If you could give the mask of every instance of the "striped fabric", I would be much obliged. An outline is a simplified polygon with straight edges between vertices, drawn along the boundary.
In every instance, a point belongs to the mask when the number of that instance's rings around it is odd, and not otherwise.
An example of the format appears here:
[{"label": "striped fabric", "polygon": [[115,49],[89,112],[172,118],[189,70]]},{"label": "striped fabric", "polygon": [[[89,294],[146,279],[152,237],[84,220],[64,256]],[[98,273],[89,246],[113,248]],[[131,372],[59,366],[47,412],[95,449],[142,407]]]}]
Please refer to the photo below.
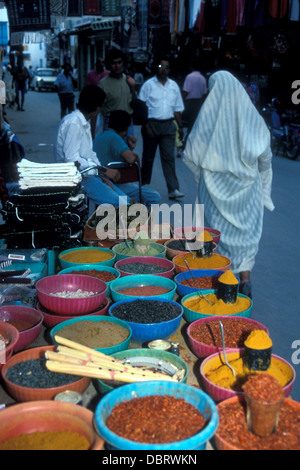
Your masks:
[{"label": "striped fabric", "polygon": [[236,273],[253,269],[254,264],[262,231],[264,206],[270,210],[274,209],[271,197],[272,169],[271,162],[270,135],[262,117],[260,116],[240,82],[228,72],[220,71],[212,75],[209,81],[210,92],[200,112],[188,139],[184,156],[184,161],[194,174],[199,184],[197,202],[204,205],[205,226],[215,228],[222,232],[217,252],[230,258],[232,262],[231,270]]}]

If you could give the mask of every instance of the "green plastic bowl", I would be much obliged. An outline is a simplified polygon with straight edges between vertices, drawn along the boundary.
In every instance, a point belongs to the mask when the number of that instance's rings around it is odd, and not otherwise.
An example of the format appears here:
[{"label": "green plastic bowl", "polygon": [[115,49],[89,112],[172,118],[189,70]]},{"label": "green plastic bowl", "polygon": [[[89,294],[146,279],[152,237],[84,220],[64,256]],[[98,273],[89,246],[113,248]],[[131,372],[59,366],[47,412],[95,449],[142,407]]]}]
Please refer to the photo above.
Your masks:
[{"label": "green plastic bowl", "polygon": [[[116,257],[116,261],[117,261],[128,258],[138,256],[143,256],[143,255],[139,253],[130,255],[124,254],[122,252],[126,247],[126,243],[124,242],[116,245],[112,247],[112,251],[115,253]],[[144,256],[149,256],[156,257],[165,258],[166,254],[166,246],[162,245],[158,243],[150,243],[151,247],[156,249],[157,250],[157,254],[153,254],[149,255],[146,252]]]},{"label": "green plastic bowl", "polygon": [[[134,357],[148,357],[160,359],[173,365],[179,369],[184,369],[185,371],[184,376],[180,382],[182,383],[186,383],[188,374],[188,366],[184,360],[178,356],[172,353],[166,351],[162,351],[153,349],[142,348],[140,349],[130,349],[112,354],[114,358],[121,360]],[[103,395],[113,390],[118,387],[109,385],[108,383],[101,380],[96,380],[94,385],[98,388],[99,393]],[[121,385],[118,386],[125,385],[125,383]]]},{"label": "green plastic bowl", "polygon": [[[209,318],[213,316],[217,317],[216,315],[201,313],[191,310],[184,305],[186,301],[192,298],[195,298],[199,295],[196,293],[192,293],[185,296],[181,299],[181,303],[183,307],[184,311],[184,316],[187,322],[191,323],[197,320],[204,318]],[[252,300],[248,297],[244,295],[239,293],[237,297],[242,297],[247,298],[250,302],[250,307],[242,312],[225,315],[228,317],[234,316],[237,317],[241,317],[250,318],[252,311],[253,304]],[[208,290],[201,290],[201,293],[205,295],[212,294],[216,293],[216,290],[212,290],[206,289]]]},{"label": "green plastic bowl", "polygon": [[110,249],[97,247],[76,247],[78,248],[74,248],[62,251],[63,252],[59,253],[58,258],[62,268],[65,269],[71,267],[83,266],[85,264],[89,264],[87,263],[78,263],[72,262],[62,259],[62,256],[68,253],[76,251],[97,250],[97,251],[104,252],[111,254],[111,258],[107,260],[99,262],[93,263],[88,263],[91,265],[96,267],[97,266],[108,266],[112,267],[114,264],[116,260],[116,255]]},{"label": "green plastic bowl", "polygon": [[117,302],[123,300],[129,300],[142,298],[147,298],[147,296],[137,295],[130,295],[123,293],[123,289],[146,286],[148,287],[153,286],[159,287],[167,289],[167,292],[165,293],[150,296],[153,297],[162,298],[168,300],[173,300],[176,294],[176,290],[177,286],[173,280],[163,277],[154,275],[134,275],[130,276],[121,277],[111,282],[110,291],[113,302]]},{"label": "green plastic bowl", "polygon": [[121,277],[121,273],[116,269],[112,267],[108,266],[100,266],[93,264],[84,264],[82,265],[78,265],[64,269],[58,273],[59,275],[64,274],[68,274],[83,271],[91,271],[89,270],[104,271],[109,272],[117,277],[111,281],[107,282],[106,281],[107,289],[106,297],[110,295],[110,286],[113,281]]},{"label": "green plastic bowl", "polygon": [[132,335],[132,331],[130,326],[125,322],[121,320],[114,317],[100,315],[102,316],[97,316],[81,317],[63,322],[54,327],[50,332],[50,336],[53,344],[57,346],[58,344],[55,340],[55,336],[60,335],[60,331],[65,327],[73,324],[78,322],[87,321],[95,322],[104,321],[115,323],[127,329],[129,333],[128,338],[124,341],[118,344],[111,347],[99,348],[95,348],[95,350],[104,353],[102,354],[110,355],[120,351],[126,350],[129,346]]}]

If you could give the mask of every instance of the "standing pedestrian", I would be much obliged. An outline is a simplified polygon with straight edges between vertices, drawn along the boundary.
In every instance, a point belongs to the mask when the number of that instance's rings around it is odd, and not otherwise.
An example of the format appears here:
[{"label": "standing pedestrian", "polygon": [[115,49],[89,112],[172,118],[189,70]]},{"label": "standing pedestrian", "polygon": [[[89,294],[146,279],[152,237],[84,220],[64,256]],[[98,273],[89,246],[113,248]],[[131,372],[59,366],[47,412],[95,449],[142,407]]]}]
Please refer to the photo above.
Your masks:
[{"label": "standing pedestrian", "polygon": [[[105,62],[104,58],[100,57],[96,60],[95,68],[90,71],[87,76],[86,85],[92,85],[97,86],[101,80],[103,80],[110,72],[105,69]],[[93,118],[91,122],[91,130],[93,139],[99,134],[103,133],[103,117],[101,113],[99,113],[98,116]]]},{"label": "standing pedestrian", "polygon": [[61,108],[61,119],[66,115],[74,111],[75,107],[75,96],[74,92],[77,86],[77,83],[75,79],[72,74],[72,66],[66,62],[63,67],[63,72],[59,74],[55,82],[56,89],[60,100]]},{"label": "standing pedestrian", "polygon": [[[24,66],[23,61],[22,59],[21,59],[16,69],[14,80],[15,84],[16,97],[17,109],[19,111],[25,111],[24,109],[25,95],[27,92],[27,81],[29,78],[29,74],[28,69]],[[20,98],[21,96],[21,100],[20,102]]]},{"label": "standing pedestrian", "polygon": [[139,99],[146,103],[148,110],[148,122],[142,128],[143,144],[142,167],[142,180],[144,185],[151,183],[152,171],[157,147],[159,147],[162,167],[168,190],[168,195],[170,199],[184,198],[184,194],[179,191],[179,182],[176,174],[175,159],[176,131],[175,119],[178,125],[179,137],[181,141],[183,137],[183,128],[181,118],[181,113],[184,107],[179,87],[176,82],[168,77],[170,70],[170,64],[168,59],[163,59],[158,62],[155,76],[147,80],[143,85],[139,94]]},{"label": "standing pedestrian", "polygon": [[[108,51],[106,58],[106,66],[110,73],[104,79],[100,81],[98,86],[106,93],[106,98],[101,112],[104,118],[104,126],[103,130],[107,130],[108,128],[110,113],[115,110],[122,110],[128,112],[132,117],[133,111],[131,103],[136,97],[135,86],[135,82],[133,78],[123,72],[124,64],[124,59],[123,54],[120,50],[112,49]],[[129,136],[134,136],[133,125],[132,121],[128,133]]]},{"label": "standing pedestrian", "polygon": [[230,258],[232,271],[240,276],[240,292],[250,297],[252,295],[250,278],[262,233],[264,207],[271,211],[275,208],[271,199],[272,167],[272,152],[270,146],[270,133],[263,119],[253,104],[242,84],[230,72],[220,71],[213,74],[209,80],[209,92],[191,132],[189,136],[184,154],[184,161],[193,173],[198,184],[197,202],[204,205],[204,226],[214,227],[222,232],[217,252]]}]

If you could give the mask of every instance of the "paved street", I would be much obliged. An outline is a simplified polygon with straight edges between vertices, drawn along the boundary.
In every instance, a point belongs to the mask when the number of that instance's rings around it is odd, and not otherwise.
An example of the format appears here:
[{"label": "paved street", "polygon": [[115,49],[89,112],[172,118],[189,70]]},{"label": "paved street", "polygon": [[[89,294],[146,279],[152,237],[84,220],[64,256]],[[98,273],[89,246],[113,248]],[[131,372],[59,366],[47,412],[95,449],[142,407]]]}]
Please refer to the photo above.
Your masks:
[{"label": "paved street", "polygon": [[[295,369],[297,376],[292,393],[292,399],[300,401],[300,291],[299,274],[300,252],[299,246],[300,220],[299,202],[300,198],[300,161],[290,161],[282,157],[275,156],[273,160],[274,181],[273,186],[273,198],[276,210],[272,213],[265,212],[264,230],[256,263],[252,276],[254,304],[252,318],[265,324],[269,330],[273,343],[273,353],[292,363]],[[13,129],[27,150],[27,158],[34,161],[45,162],[53,162],[53,151],[52,147],[55,137],[56,130],[60,120],[60,110],[58,96],[54,93],[46,93],[30,92],[26,95],[25,112],[18,112],[14,110],[7,110],[7,117]],[[181,187],[181,191],[185,193],[185,197],[180,204],[193,204],[196,196],[196,186],[193,176],[180,159],[176,159],[177,169]],[[170,203],[161,169],[159,158],[156,158],[153,179],[151,186],[160,192],[162,197],[161,203]],[[142,143],[140,137],[138,143],[138,149],[140,153]],[[135,134],[139,136],[139,127]]]}]

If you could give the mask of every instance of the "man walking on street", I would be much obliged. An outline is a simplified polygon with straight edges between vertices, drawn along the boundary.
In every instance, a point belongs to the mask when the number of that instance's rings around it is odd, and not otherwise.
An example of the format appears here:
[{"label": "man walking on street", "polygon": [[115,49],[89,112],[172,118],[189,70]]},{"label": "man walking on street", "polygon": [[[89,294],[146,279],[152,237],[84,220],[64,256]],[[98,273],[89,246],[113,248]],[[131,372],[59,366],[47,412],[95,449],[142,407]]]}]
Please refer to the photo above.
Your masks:
[{"label": "man walking on street", "polygon": [[74,91],[77,86],[77,83],[75,79],[72,74],[72,68],[70,64],[66,63],[63,67],[64,71],[59,74],[55,82],[56,89],[58,93],[60,101],[61,107],[61,119],[66,115],[73,112],[75,108],[75,98]]},{"label": "man walking on street", "polygon": [[143,144],[142,169],[142,181],[144,185],[150,184],[151,180],[154,160],[157,148],[159,146],[162,167],[168,190],[169,199],[175,199],[184,197],[184,194],[179,191],[179,184],[176,173],[175,160],[176,126],[174,120],[178,123],[180,141],[183,137],[183,128],[181,118],[181,113],[184,107],[179,87],[175,81],[168,78],[170,67],[169,61],[165,59],[158,62],[156,75],[145,82],[142,87],[139,94],[139,99],[145,102],[148,108],[148,123],[142,127]]}]

